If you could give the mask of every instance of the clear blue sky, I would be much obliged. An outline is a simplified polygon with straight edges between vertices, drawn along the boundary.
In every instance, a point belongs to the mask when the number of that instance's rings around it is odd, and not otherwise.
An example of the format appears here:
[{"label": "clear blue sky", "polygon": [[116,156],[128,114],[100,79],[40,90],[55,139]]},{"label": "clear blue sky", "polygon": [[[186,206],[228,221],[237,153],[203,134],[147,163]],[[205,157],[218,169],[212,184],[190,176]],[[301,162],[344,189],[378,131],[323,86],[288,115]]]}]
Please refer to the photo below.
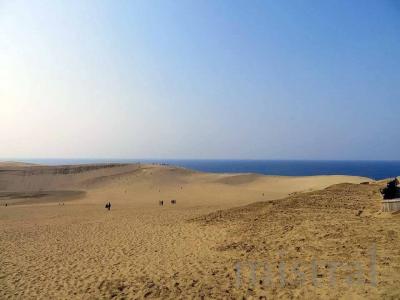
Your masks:
[{"label": "clear blue sky", "polygon": [[107,1],[0,1],[0,158],[196,158],[281,159],[399,159],[400,136],[400,1]]}]

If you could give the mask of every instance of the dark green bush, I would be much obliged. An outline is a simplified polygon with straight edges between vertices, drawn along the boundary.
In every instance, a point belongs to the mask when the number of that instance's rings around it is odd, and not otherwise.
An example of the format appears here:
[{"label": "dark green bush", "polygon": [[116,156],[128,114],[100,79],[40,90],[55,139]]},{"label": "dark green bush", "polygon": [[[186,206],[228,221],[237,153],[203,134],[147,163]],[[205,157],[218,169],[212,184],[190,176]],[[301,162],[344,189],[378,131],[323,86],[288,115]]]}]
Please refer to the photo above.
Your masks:
[{"label": "dark green bush", "polygon": [[384,189],[382,189],[382,192],[384,199],[393,199],[399,197],[400,191],[400,189],[396,186],[400,183],[399,182],[396,177],[394,180],[390,181]]}]

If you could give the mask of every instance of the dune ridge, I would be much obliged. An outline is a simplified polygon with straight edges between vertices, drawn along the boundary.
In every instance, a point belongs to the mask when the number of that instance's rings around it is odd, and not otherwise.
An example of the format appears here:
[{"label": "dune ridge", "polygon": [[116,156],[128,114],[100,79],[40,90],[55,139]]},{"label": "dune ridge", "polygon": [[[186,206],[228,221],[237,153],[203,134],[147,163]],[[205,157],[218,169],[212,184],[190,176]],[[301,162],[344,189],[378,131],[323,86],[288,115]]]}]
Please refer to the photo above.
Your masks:
[{"label": "dune ridge", "polygon": [[[341,176],[286,177],[282,176],[268,176],[257,174],[220,174],[204,173],[174,166],[153,164],[92,164],[59,166],[27,165],[20,163],[8,163],[0,165],[0,191],[8,192],[9,199],[0,198],[0,201],[18,199],[18,194],[40,192],[45,190],[52,194],[52,198],[40,197],[32,197],[31,203],[40,203],[42,199],[48,202],[52,199],[57,202],[64,200],[61,191],[69,192],[68,200],[72,200],[71,195],[74,191],[80,200],[82,198],[79,192],[92,192],[98,195],[102,193],[109,195],[113,193],[117,196],[116,201],[120,201],[122,189],[128,195],[132,192],[140,191],[146,199],[149,193],[144,191],[147,189],[168,191],[168,196],[173,198],[174,194],[178,197],[182,192],[183,186],[188,186],[194,195],[199,193],[200,189],[206,188],[211,195],[219,190],[228,192],[225,198],[235,199],[232,194],[235,190],[238,194],[243,192],[250,193],[252,201],[262,195],[266,199],[282,197],[292,192],[322,188],[338,182],[358,182],[371,179],[361,177]],[[24,197],[24,203],[28,203],[28,197]],[[12,201],[11,203],[23,203],[20,201]],[[246,203],[246,200],[242,200],[239,204]],[[136,191],[131,191],[134,186]],[[222,197],[225,193],[219,193]]]}]

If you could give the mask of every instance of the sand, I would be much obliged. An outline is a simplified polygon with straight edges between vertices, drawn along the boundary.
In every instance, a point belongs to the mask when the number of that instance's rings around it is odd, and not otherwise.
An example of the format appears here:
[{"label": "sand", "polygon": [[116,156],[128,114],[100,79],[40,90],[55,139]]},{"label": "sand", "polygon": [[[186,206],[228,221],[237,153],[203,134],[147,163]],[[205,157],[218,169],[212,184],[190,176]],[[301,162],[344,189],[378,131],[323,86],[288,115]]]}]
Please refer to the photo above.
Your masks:
[{"label": "sand", "polygon": [[[385,182],[375,183],[368,178],[345,176],[322,176],[300,177],[266,176],[251,174],[208,174],[170,166],[132,164],[90,165],[49,167],[8,163],[0,166],[0,299],[133,299],[242,298],[276,297],[280,298],[399,297],[400,266],[399,215],[380,213],[380,188]],[[340,269],[334,290],[328,282],[327,268],[317,274],[320,286],[313,285],[312,272],[307,267],[313,259],[347,262],[358,259],[363,266],[368,266],[370,245],[376,245],[376,288],[370,284],[371,278],[364,274],[363,283],[356,286],[341,280],[349,271]],[[249,260],[261,264],[267,262],[275,269],[282,260],[289,266],[301,260],[305,279],[298,285],[290,269],[286,270],[285,285],[281,284],[279,274],[271,274],[271,284],[267,284],[259,268],[253,278],[247,267]],[[112,204],[111,212],[104,207],[109,200]],[[241,281],[238,285],[238,262],[241,270]],[[159,200],[164,200],[164,206],[159,206]],[[176,198],[176,206],[169,202]],[[366,181],[372,184],[358,184]]]}]

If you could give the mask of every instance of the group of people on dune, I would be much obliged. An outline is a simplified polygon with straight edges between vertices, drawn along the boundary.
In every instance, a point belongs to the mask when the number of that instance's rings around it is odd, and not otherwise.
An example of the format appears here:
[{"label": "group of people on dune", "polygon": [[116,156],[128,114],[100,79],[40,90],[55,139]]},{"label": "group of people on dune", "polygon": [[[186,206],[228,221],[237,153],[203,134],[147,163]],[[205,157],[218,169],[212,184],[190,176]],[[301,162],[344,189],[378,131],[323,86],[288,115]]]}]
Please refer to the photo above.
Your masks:
[{"label": "group of people on dune", "polygon": [[[105,208],[109,210],[111,210],[111,204],[109,201],[107,204],[106,202]],[[164,205],[164,201],[162,199],[160,202],[159,200],[159,205],[162,206]],[[174,204],[172,205],[176,204],[176,200],[174,198],[172,201],[171,199],[171,204]]]}]

